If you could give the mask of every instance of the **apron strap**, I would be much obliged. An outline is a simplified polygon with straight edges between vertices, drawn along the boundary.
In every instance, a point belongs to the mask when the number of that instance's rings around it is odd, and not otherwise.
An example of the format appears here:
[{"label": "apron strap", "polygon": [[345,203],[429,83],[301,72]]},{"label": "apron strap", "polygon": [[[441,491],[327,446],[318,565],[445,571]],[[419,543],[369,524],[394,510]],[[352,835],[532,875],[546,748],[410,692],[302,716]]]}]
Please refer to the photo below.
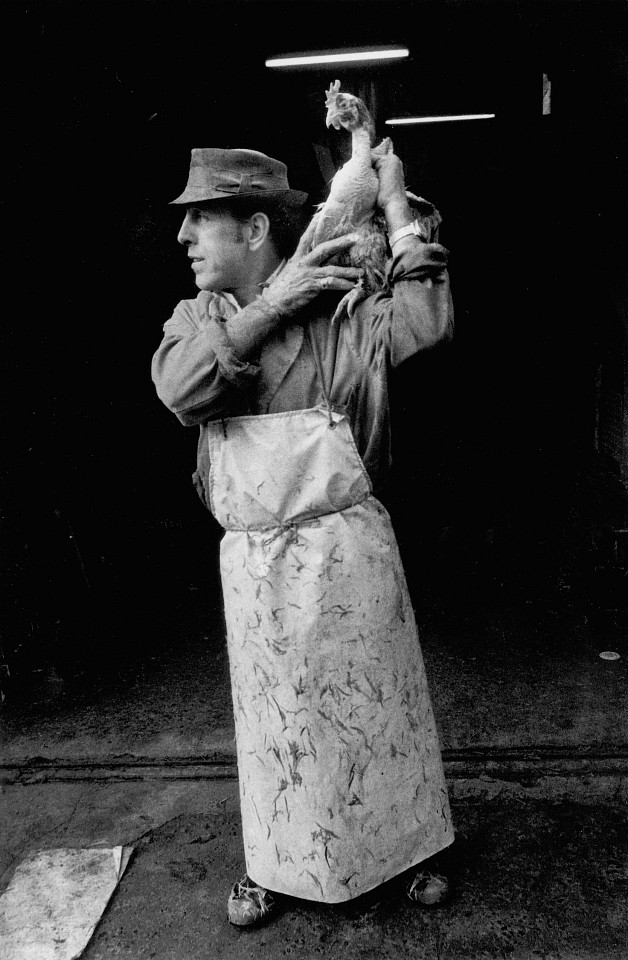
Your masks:
[{"label": "apron strap", "polygon": [[316,342],[308,326],[306,329],[306,335],[313,354],[323,394],[324,399],[328,414],[329,422],[329,428],[334,429],[336,425],[332,416],[333,406],[330,399],[330,395],[326,385],[321,359]]}]

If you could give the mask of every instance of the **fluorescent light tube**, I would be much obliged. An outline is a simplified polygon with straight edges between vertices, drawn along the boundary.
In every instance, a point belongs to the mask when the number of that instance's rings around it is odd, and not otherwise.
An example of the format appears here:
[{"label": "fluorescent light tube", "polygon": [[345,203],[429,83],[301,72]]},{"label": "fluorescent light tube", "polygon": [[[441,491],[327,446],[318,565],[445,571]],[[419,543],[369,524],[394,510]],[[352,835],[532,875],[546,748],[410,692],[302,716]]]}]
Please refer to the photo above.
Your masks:
[{"label": "fluorescent light tube", "polygon": [[265,61],[266,67],[278,67],[301,66],[320,64],[347,63],[361,61],[405,58],[409,56],[409,49],[398,48],[383,48],[377,49],[318,52],[273,57]]},{"label": "fluorescent light tube", "polygon": [[457,121],[487,119],[495,118],[496,114],[465,114],[463,115],[420,116],[414,117],[394,118],[384,121],[388,125],[407,125]]}]

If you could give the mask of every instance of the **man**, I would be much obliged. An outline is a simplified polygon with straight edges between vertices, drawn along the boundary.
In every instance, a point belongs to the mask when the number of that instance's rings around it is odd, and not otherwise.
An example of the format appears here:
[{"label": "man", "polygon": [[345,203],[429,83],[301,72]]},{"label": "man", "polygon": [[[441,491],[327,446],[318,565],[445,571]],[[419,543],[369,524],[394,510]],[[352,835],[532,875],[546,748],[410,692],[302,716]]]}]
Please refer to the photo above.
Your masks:
[{"label": "man", "polygon": [[422,863],[407,885],[410,898],[428,904],[441,900],[447,883],[424,868],[428,860],[453,842],[453,832],[437,736],[410,599],[388,515],[372,494],[382,486],[389,466],[388,374],[391,368],[450,335],[453,318],[445,248],[418,238],[406,197],[402,164],[394,154],[372,158],[379,180],[378,205],[385,214],[392,253],[388,289],[359,303],[351,318],[329,324],[339,299],[360,278],[360,270],[331,262],[355,241],[354,234],[328,241],[308,253],[305,239],[286,262],[287,231],[307,197],[289,188],[285,164],[250,150],[194,149],[185,193],[173,201],[186,209],[178,239],[188,252],[199,295],[178,305],[153,360],[153,377],[159,397],[184,425],[200,424],[196,484],[202,498],[226,531],[221,544],[221,570],[229,650],[247,875],[230,891],[228,919],[242,925],[259,921],[274,905],[273,892],[331,903],[351,899]]}]

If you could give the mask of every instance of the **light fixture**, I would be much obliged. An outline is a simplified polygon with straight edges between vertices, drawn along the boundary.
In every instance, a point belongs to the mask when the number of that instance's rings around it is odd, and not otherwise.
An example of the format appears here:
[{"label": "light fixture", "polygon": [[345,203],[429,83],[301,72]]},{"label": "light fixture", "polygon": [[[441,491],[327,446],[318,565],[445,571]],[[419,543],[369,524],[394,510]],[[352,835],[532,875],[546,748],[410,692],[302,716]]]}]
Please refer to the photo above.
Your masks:
[{"label": "light fixture", "polygon": [[401,59],[409,56],[409,51],[407,47],[390,46],[386,47],[379,47],[341,50],[279,55],[265,60],[265,66],[272,68],[283,67],[306,66],[321,64],[348,63],[381,60]]},{"label": "light fixture", "polygon": [[471,114],[449,115],[424,116],[408,117],[392,118],[385,121],[386,125],[405,125],[435,123],[446,122],[474,120],[487,119],[495,118],[495,114],[491,113],[489,114]]}]

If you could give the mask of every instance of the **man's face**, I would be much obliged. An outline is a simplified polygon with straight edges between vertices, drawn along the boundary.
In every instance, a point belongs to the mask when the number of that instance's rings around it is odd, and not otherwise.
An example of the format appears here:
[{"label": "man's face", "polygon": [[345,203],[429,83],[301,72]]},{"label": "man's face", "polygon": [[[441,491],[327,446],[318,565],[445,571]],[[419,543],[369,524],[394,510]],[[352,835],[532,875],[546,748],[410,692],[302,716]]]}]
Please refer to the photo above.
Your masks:
[{"label": "man's face", "polygon": [[248,248],[245,233],[246,228],[224,211],[219,213],[203,207],[189,206],[177,239],[182,245],[186,246],[198,289],[217,292],[236,289],[246,284],[249,271],[247,260]]}]

